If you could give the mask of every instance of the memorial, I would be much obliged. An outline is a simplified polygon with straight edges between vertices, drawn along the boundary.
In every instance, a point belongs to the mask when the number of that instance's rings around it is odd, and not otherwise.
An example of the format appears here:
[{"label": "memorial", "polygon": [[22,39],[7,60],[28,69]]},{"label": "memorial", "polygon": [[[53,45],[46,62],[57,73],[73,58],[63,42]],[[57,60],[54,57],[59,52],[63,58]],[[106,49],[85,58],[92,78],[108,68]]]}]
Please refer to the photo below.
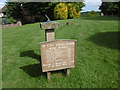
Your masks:
[{"label": "memorial", "polygon": [[64,69],[66,69],[67,73],[68,76],[70,73],[70,68],[74,68],[75,66],[75,60],[76,44],[76,40],[55,40],[55,36],[54,32],[57,27],[58,29],[59,24],[58,22],[50,21],[50,19],[46,16],[49,19],[45,22],[40,22],[40,28],[44,30],[45,30],[45,42],[41,42],[40,45],[41,54],[41,58],[42,72],[47,72],[47,77],[49,81],[51,79],[50,74],[51,76],[51,71],[59,70]]}]

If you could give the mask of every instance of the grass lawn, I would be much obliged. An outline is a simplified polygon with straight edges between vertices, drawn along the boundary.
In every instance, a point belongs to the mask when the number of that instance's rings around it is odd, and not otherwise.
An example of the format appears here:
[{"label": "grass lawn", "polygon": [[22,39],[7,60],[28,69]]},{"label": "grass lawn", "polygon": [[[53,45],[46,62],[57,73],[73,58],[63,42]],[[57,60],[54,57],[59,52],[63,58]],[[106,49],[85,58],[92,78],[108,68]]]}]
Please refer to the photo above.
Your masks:
[{"label": "grass lawn", "polygon": [[[45,35],[44,30],[41,30],[40,27],[39,23],[29,24],[17,27],[7,28],[2,30],[2,77],[3,82],[2,84],[3,88],[117,88],[119,85],[119,77],[118,73],[119,69],[118,60],[118,55],[120,51],[120,49],[118,49],[118,34],[120,34],[120,32],[118,32],[118,18],[116,17],[99,17],[89,18],[84,17],[77,19],[58,20],[56,21],[60,23],[59,29],[58,27],[55,32],[56,38],[57,39],[73,39],[77,40],[76,49],[77,47],[76,54],[76,68],[71,68],[71,73],[69,76],[65,76],[62,71],[63,70],[52,72],[52,77],[50,82],[47,81],[46,77],[46,73],[42,73],[41,71],[40,64],[40,47],[38,43],[44,41],[45,39]],[[69,22],[73,22],[73,24],[69,26],[64,23]]]}]

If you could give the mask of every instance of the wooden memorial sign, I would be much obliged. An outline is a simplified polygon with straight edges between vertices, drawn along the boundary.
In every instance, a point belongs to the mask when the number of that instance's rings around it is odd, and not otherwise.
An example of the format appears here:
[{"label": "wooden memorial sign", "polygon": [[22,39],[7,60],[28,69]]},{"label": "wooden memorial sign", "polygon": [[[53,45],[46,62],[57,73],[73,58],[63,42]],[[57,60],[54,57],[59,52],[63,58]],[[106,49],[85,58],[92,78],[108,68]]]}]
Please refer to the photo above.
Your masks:
[{"label": "wooden memorial sign", "polygon": [[41,59],[42,67],[42,72],[45,72],[57,70],[70,68],[74,68],[75,66],[75,56],[76,44],[76,40],[53,40],[55,41],[51,41],[40,43],[41,47],[41,57],[42,61]]}]

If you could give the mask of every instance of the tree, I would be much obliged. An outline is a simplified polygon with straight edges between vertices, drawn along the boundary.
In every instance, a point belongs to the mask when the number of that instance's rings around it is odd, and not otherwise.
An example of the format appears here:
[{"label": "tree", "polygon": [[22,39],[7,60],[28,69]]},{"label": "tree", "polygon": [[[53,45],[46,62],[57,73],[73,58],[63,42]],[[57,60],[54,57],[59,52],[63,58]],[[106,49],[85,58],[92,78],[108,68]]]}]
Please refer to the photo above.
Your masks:
[{"label": "tree", "polygon": [[22,16],[22,12],[21,3],[19,2],[6,2],[7,9],[7,13],[6,13],[8,17],[9,18],[13,17],[13,18],[18,20],[18,19],[22,18],[23,14]]},{"label": "tree", "polygon": [[33,16],[36,15],[40,15],[45,17],[45,14],[49,15],[47,14],[53,15],[51,14],[53,11],[53,6],[54,6],[58,3],[56,2],[50,2],[52,3],[48,2],[31,2],[33,3],[29,2],[6,2],[6,5],[8,9],[7,10],[7,15],[9,18],[12,17],[16,19],[23,19],[23,9],[27,8],[29,11],[29,15]]},{"label": "tree", "polygon": [[98,8],[102,10],[100,11],[105,15],[118,15],[119,14],[119,10],[120,6],[119,8],[119,2],[102,2],[101,6]]}]

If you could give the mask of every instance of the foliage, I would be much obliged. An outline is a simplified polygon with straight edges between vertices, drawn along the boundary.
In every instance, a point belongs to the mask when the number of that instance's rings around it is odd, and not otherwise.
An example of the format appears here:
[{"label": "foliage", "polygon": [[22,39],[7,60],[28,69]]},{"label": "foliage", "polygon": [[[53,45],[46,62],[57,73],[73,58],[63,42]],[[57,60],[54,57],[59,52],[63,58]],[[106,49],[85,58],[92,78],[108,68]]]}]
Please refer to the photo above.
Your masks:
[{"label": "foliage", "polygon": [[8,18],[13,17],[13,18],[18,20],[19,19],[23,18],[22,10],[21,5],[21,3],[19,2],[8,2],[6,3],[7,9],[7,13],[6,13]]},{"label": "foliage", "polygon": [[26,2],[28,3],[23,3],[23,8],[27,8],[29,11],[31,15],[41,14],[45,14],[48,9],[48,6],[49,2],[38,2],[40,3],[36,2],[31,2],[33,3],[29,2]]},{"label": "foliage", "polygon": [[8,20],[7,18],[0,18],[0,25],[4,25],[7,24]]},{"label": "foliage", "polygon": [[[54,17],[55,17],[55,19],[60,19],[60,18],[63,19],[63,18],[60,17],[63,16],[64,18],[67,19],[67,18],[79,18],[80,17],[80,12],[82,10],[82,7],[84,7],[86,5],[83,2],[72,2],[71,4],[70,2],[64,2],[63,4],[66,4],[67,5],[67,7],[65,6],[67,8],[68,7],[68,9],[67,9],[68,11],[65,11],[64,10],[62,11],[62,9],[61,8],[63,8],[64,9],[64,7],[59,7],[60,3],[56,5],[56,7],[54,8],[55,10],[54,10]],[[64,17],[64,14],[65,14],[65,17]],[[58,8],[60,8],[58,9]],[[64,13],[64,12],[66,12]],[[60,13],[58,14],[58,13]],[[58,15],[56,16],[56,15]],[[58,6],[57,6],[58,5]],[[56,7],[57,7],[57,8]],[[57,10],[56,9],[57,9]],[[62,12],[62,13],[61,13]],[[66,13],[66,14],[65,13]],[[67,14],[68,13],[68,14]],[[59,15],[60,14],[60,15]],[[68,16],[67,15],[68,15]],[[56,18],[57,17],[57,18]]]},{"label": "foliage", "polygon": [[95,11],[91,10],[93,11],[91,11],[87,13],[87,17],[99,16],[99,14]]},{"label": "foliage", "polygon": [[76,9],[80,6],[76,5],[74,5],[70,3],[68,5],[68,17],[71,18],[79,18],[80,16],[80,11],[79,11]]},{"label": "foliage", "polygon": [[[31,16],[35,16],[36,15],[40,16],[38,20],[42,17],[44,19],[46,13],[50,19],[54,19],[53,17],[56,15],[56,12],[55,15],[54,14],[54,9],[57,4],[59,4],[59,2],[7,2],[6,4],[8,8],[7,11],[7,15],[8,17],[12,17],[16,19],[24,19],[23,16],[23,11],[26,7],[29,11],[29,15]],[[71,4],[76,7],[76,10],[74,11],[78,12],[81,11],[83,6],[85,6],[83,2],[72,2]],[[66,4],[67,6],[67,3],[71,3],[69,2],[63,2],[65,7],[66,7],[67,10]],[[68,17],[66,13],[66,16],[61,17],[59,18],[63,18],[63,17],[66,18]],[[64,12],[67,13],[67,12],[68,11]],[[65,9],[64,6],[63,8]],[[62,14],[61,10],[60,11]],[[76,14],[77,16],[77,13]],[[57,12],[56,10],[55,13],[56,11]]]},{"label": "foliage", "polygon": [[11,16],[10,18],[1,18],[0,21],[0,25],[11,24],[16,23],[17,22],[15,18],[14,20]]},{"label": "foliage", "polygon": [[48,9],[46,13],[51,20],[54,20],[54,7],[60,2],[52,2],[48,4]]},{"label": "foliage", "polygon": [[[67,2],[67,4],[71,4],[76,7],[76,11],[78,12],[78,11],[81,11],[83,7],[86,5],[83,2]],[[76,6],[77,6],[77,7]]]},{"label": "foliage", "polygon": [[11,17],[10,17],[8,21],[9,24],[16,23],[17,22],[16,19],[15,19]]},{"label": "foliage", "polygon": [[119,7],[119,2],[102,2],[101,6],[98,8],[102,10],[100,11],[105,15],[119,15],[120,5]]},{"label": "foliage", "polygon": [[68,17],[68,8],[66,4],[64,3],[61,3],[57,4],[54,8],[54,18],[57,19],[67,19]]},{"label": "foliage", "polygon": [[8,8],[7,11],[7,15],[8,17],[12,17],[16,19],[20,19],[25,20],[23,17],[23,10],[27,8],[28,11],[29,9],[29,15],[32,16],[37,15],[41,17],[37,20],[42,19],[46,18],[45,17],[45,14],[50,15],[50,19],[52,15],[53,17],[53,7],[59,2],[50,2],[52,3],[48,2],[31,2],[33,3],[29,2],[7,2],[6,4]]}]

